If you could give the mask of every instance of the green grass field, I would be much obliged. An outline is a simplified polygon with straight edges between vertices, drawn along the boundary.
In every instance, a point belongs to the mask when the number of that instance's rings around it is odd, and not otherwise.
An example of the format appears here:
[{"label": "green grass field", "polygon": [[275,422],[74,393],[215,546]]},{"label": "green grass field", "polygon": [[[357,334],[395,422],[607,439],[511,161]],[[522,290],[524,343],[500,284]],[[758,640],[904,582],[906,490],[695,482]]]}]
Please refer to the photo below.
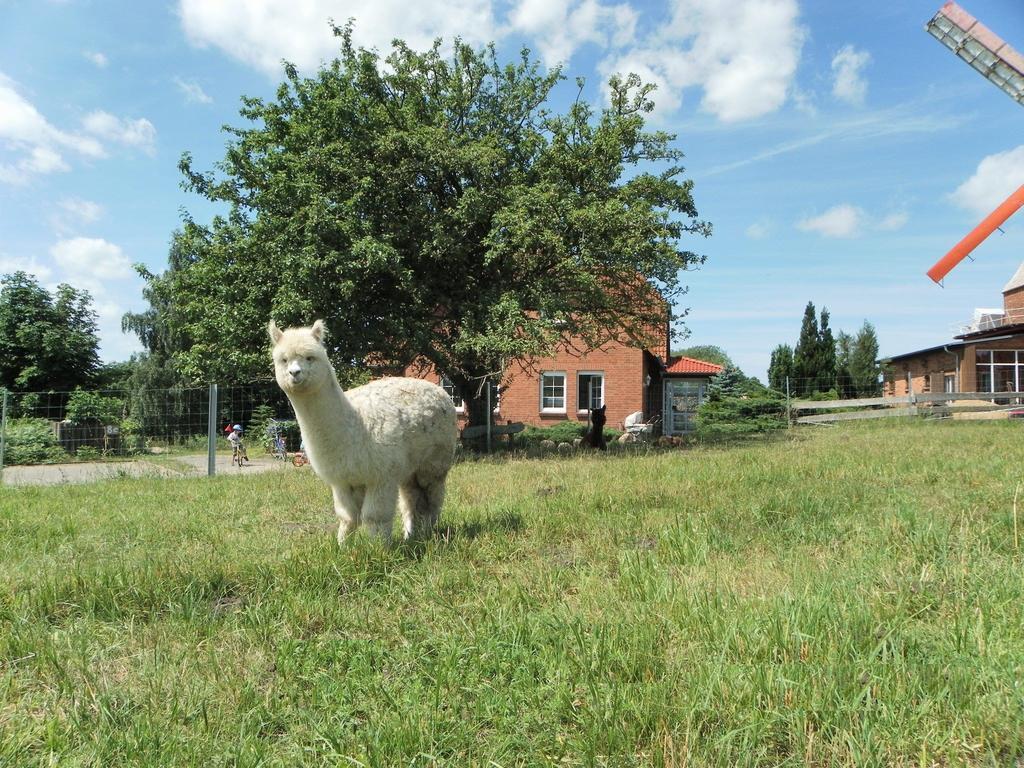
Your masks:
[{"label": "green grass field", "polygon": [[86,486],[0,490],[0,765],[404,766],[663,765],[1015,766],[1024,763],[1024,487],[1014,504],[1024,460],[1024,424],[895,421],[886,424],[801,431],[771,442],[658,454],[462,463],[453,472],[441,532],[426,544],[382,549],[360,536],[340,550],[335,543],[327,489],[306,469],[210,480],[117,480]]}]

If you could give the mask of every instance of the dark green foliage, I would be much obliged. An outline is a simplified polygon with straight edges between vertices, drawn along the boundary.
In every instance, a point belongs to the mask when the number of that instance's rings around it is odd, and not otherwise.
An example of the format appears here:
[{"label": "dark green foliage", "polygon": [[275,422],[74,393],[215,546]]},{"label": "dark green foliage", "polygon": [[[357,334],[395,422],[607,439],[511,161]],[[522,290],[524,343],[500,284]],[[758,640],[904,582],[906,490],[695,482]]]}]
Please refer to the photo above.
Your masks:
[{"label": "dark green foliage", "polygon": [[794,359],[793,350],[788,344],[780,344],[772,351],[768,373],[769,387],[782,393],[786,392],[787,380],[794,376],[793,371]]},{"label": "dark green foliage", "polygon": [[708,398],[717,398],[717,399],[740,396],[743,392],[746,378],[738,367],[730,363],[725,365],[722,371],[711,378],[706,393]]},{"label": "dark green foliage", "polygon": [[816,355],[815,380],[813,391],[827,391],[836,387],[836,343],[829,325],[830,314],[826,308],[822,308],[820,316],[819,337]]},{"label": "dark green foliage", "polygon": [[282,327],[326,319],[331,357],[338,367],[369,359],[400,366],[422,357],[452,380],[474,424],[487,417],[475,384],[517,359],[549,353],[562,338],[573,334],[596,346],[621,330],[643,342],[652,327],[664,327],[667,305],[650,297],[655,285],[670,305],[684,290],[678,277],[703,258],[680,245],[686,235],[709,235],[711,226],[699,220],[672,135],[643,129],[653,89],[634,76],[610,79],[608,108],[596,110],[580,98],[561,116],[543,106],[563,77],[559,69],[545,72],[527,54],[508,66],[498,63],[493,47],[477,51],[457,41],[447,59],[439,42],[423,53],[396,42],[388,58],[353,46],[348,28],[339,30],[340,56],[310,78],[301,78],[290,64],[274,100],[243,99],[244,127],[228,129],[231,139],[217,174],[196,171],[187,153],[180,164],[188,188],[229,211],[204,225],[188,217],[174,238],[170,268],[161,276],[145,274],[152,312],[125,318],[152,350],[164,349],[184,379],[229,381],[270,375],[265,325],[272,316]]},{"label": "dark green foliage", "polygon": [[123,398],[103,394],[103,393],[78,389],[69,396],[66,408],[66,418],[74,424],[89,424],[114,425],[118,424],[125,414],[125,402]]},{"label": "dark green foliage", "polygon": [[699,407],[697,417],[697,437],[701,439],[715,439],[769,432],[787,427],[785,399],[772,390],[764,389],[759,393],[741,396],[709,397]]},{"label": "dark green foliage", "polygon": [[67,392],[78,386],[88,384],[99,365],[96,315],[91,307],[92,301],[90,294],[61,283],[52,295],[39,285],[35,277],[20,271],[0,277],[0,387],[16,390]]},{"label": "dark green foliage", "polygon": [[55,463],[68,460],[68,456],[60,447],[49,422],[45,419],[33,418],[17,418],[8,420],[5,437],[5,450],[3,458],[4,465],[35,464]]},{"label": "dark green foliage", "polygon": [[849,358],[848,368],[853,388],[859,397],[873,397],[881,394],[881,370],[878,361],[879,344],[875,330],[872,324],[865,320],[854,341],[852,351]]}]

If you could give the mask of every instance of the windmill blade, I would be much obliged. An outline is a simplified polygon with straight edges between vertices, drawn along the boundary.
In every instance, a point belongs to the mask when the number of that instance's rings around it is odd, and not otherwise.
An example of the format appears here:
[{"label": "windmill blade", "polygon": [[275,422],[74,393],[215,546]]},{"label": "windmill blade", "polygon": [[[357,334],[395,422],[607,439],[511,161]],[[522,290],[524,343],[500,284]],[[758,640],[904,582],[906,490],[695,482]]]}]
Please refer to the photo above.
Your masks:
[{"label": "windmill blade", "polygon": [[1024,105],[1024,57],[978,20],[954,2],[946,2],[926,26],[926,30],[967,63],[1020,104]]},{"label": "windmill blade", "polygon": [[1009,217],[1024,205],[1024,185],[1022,185],[992,212],[942,258],[928,270],[927,275],[934,281],[938,283],[959,263]]}]

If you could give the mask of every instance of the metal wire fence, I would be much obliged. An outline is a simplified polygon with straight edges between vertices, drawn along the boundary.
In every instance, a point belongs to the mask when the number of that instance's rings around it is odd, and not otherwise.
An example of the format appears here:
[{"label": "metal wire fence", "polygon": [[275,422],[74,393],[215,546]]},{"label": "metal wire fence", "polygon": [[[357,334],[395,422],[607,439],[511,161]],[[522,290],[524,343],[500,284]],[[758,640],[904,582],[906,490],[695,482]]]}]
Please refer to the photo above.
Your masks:
[{"label": "metal wire fence", "polygon": [[11,467],[133,461],[162,462],[183,471],[214,474],[220,457],[231,454],[231,445],[226,438],[234,425],[241,425],[243,441],[249,456],[284,458],[300,449],[300,435],[290,403],[274,382],[243,386],[124,390],[76,390],[72,392],[25,392],[0,390],[0,472]]}]

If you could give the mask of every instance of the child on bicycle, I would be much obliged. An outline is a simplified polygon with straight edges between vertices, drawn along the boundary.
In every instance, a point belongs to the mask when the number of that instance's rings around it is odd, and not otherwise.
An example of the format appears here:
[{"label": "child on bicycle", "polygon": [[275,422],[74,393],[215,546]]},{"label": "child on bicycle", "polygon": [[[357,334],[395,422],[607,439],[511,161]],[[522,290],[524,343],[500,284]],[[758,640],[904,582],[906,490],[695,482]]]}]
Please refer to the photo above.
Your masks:
[{"label": "child on bicycle", "polygon": [[240,424],[235,424],[227,438],[232,447],[233,458],[238,454],[247,464],[249,460],[242,438],[242,428]]}]

